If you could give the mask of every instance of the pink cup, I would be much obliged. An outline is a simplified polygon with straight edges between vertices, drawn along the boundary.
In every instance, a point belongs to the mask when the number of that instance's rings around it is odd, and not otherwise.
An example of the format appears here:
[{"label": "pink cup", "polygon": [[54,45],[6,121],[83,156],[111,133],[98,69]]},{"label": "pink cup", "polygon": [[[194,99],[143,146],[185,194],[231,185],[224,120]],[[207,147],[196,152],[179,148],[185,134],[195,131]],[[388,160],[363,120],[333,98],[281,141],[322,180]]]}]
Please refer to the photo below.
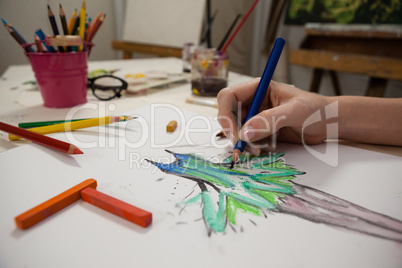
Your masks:
[{"label": "pink cup", "polygon": [[44,106],[52,108],[61,108],[70,107],[87,102],[87,61],[88,55],[87,50],[83,52],[49,53],[26,53],[34,72],[44,102]]}]

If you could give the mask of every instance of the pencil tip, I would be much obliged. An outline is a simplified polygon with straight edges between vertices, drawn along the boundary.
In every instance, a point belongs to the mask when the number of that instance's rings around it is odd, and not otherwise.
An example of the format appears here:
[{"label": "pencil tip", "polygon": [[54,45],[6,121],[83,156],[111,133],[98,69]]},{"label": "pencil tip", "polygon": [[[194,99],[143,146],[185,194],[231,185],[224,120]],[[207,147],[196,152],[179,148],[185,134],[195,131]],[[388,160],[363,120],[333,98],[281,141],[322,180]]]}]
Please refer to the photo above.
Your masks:
[{"label": "pencil tip", "polygon": [[135,117],[129,116],[125,116],[125,121],[127,121],[135,119]]},{"label": "pencil tip", "polygon": [[49,3],[47,6],[48,9],[50,9]]},{"label": "pencil tip", "polygon": [[2,18],[1,19],[5,26],[7,24],[6,20]]},{"label": "pencil tip", "polygon": [[241,151],[238,149],[234,149],[233,151],[232,160],[231,169],[233,168],[235,163],[238,161],[239,161],[241,155]]},{"label": "pencil tip", "polygon": [[230,169],[233,169],[234,167],[235,162],[233,160],[231,163]]},{"label": "pencil tip", "polygon": [[74,148],[73,153],[74,154],[85,154],[78,148]]},{"label": "pencil tip", "polygon": [[126,116],[110,116],[110,123],[113,123],[122,121],[126,121]]}]

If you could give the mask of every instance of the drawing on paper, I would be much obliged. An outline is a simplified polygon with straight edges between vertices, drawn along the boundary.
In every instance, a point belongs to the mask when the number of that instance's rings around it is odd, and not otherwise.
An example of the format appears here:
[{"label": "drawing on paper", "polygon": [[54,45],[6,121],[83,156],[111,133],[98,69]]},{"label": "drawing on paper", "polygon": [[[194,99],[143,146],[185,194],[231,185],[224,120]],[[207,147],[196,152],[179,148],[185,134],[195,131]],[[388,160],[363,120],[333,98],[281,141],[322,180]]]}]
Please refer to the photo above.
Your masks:
[{"label": "drawing on paper", "polygon": [[165,150],[174,156],[176,160],[171,163],[159,163],[148,160],[163,172],[179,176],[196,182],[200,189],[199,195],[188,197],[183,202],[185,206],[201,202],[203,216],[209,235],[213,232],[218,233],[224,233],[228,225],[232,227],[236,226],[236,215],[240,213],[248,213],[259,216],[265,216],[266,212],[283,213],[289,214],[315,222],[343,228],[395,241],[402,243],[402,222],[387,216],[367,209],[319,190],[296,183],[292,181],[296,176],[305,174],[284,162],[283,153],[276,153],[264,156],[248,156],[243,154],[234,169],[230,169],[231,156],[220,163],[214,163],[194,154],[180,154]]}]

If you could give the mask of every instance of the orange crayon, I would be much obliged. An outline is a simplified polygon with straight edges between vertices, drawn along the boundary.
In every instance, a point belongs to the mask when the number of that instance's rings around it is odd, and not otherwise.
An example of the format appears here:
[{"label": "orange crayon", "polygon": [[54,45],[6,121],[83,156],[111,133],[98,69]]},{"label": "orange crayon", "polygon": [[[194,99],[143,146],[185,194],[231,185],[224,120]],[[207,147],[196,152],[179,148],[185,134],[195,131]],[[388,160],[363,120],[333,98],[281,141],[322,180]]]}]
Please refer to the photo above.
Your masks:
[{"label": "orange crayon", "polygon": [[143,227],[146,227],[150,225],[152,221],[152,213],[146,211],[141,209],[122,201],[102,193],[94,189],[88,187],[81,191],[81,195],[83,200],[102,209],[127,220]]},{"label": "orange crayon", "polygon": [[177,121],[173,120],[166,126],[166,131],[169,132],[174,132],[175,128],[176,130],[177,125]]},{"label": "orange crayon", "polygon": [[97,184],[96,180],[92,179],[88,179],[81,183],[54,197],[35,207],[31,209],[16,217],[15,220],[17,227],[21,229],[26,229],[32,226],[48,217],[80,199],[81,197],[80,191],[88,187],[92,188],[96,188]]}]

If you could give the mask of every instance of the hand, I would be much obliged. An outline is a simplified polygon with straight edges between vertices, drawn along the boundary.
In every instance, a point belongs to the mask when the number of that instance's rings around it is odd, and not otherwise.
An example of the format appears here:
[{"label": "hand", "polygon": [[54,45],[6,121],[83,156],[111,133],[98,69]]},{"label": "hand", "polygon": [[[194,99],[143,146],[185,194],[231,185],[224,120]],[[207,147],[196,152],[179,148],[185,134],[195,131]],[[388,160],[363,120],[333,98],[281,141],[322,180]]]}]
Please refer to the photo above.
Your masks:
[{"label": "hand", "polygon": [[[239,138],[249,143],[245,149],[258,156],[262,150],[275,149],[276,140],[297,143],[317,144],[322,142],[327,138],[326,131],[326,121],[322,120],[303,129],[303,125],[307,118],[317,111],[329,104],[329,99],[323,96],[301,90],[293,86],[271,81],[270,85],[264,100],[259,114],[252,118],[242,126],[239,131],[239,127],[246,116],[249,106],[250,106],[260,79],[257,78],[252,81],[222,89],[217,96],[219,109],[218,116],[218,120],[222,127],[225,135],[234,145]],[[304,139],[301,138],[303,133]]]}]

